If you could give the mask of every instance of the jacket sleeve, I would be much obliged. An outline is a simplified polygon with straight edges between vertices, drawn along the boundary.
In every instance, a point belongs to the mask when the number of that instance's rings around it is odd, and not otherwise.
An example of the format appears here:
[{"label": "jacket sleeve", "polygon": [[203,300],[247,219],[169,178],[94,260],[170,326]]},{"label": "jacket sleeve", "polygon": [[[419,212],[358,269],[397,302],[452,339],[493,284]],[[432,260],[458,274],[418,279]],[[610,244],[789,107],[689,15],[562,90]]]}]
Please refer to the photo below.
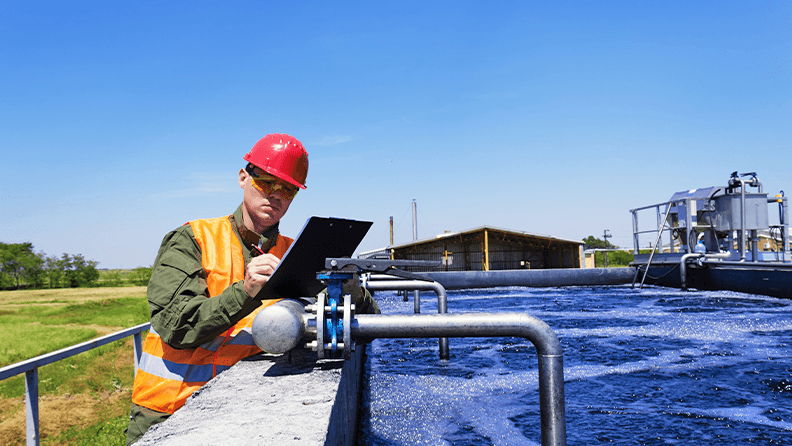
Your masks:
[{"label": "jacket sleeve", "polygon": [[152,325],[164,342],[175,348],[193,348],[210,341],[227,330],[237,322],[257,308],[261,303],[250,298],[244,290],[243,282],[239,281],[227,288],[219,295],[209,298],[206,275],[201,263],[201,251],[189,225],[185,225],[171,232],[164,238],[154,265],[147,291]]}]

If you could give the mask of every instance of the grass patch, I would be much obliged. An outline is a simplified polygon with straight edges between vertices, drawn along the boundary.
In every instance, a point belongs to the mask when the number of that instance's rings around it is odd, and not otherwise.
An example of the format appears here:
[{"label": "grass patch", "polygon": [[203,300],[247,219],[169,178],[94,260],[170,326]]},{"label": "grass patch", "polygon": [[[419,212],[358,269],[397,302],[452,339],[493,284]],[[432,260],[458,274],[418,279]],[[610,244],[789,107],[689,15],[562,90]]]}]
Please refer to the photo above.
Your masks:
[{"label": "grass patch", "polygon": [[[127,428],[133,378],[133,343],[130,337],[51,364],[39,369],[39,393],[41,445],[124,445],[123,429]],[[148,305],[145,296],[145,286],[119,288],[68,289],[56,290],[27,290],[0,292],[0,366],[8,365],[145,322],[149,320]],[[0,381],[0,445],[24,445],[24,374]]]},{"label": "grass patch", "polygon": [[19,316],[34,319],[45,325],[63,325],[67,324],[90,325],[101,325],[117,327],[130,327],[145,322],[149,319],[149,307],[146,299],[127,297],[121,298],[99,300],[64,306],[32,306],[20,309]]},{"label": "grass patch", "polygon": [[[86,341],[95,337],[99,334],[104,334],[143,323],[149,319],[148,304],[145,298],[127,298],[107,299],[68,305],[34,305],[18,307],[13,310],[1,310],[0,323],[0,367],[8,365]],[[98,333],[95,326],[108,327],[102,333]]]},{"label": "grass patch", "polygon": [[138,286],[136,287],[126,287],[114,288],[110,287],[98,288],[74,288],[52,289],[0,291],[0,308],[10,304],[22,304],[26,305],[35,302],[47,302],[56,300],[61,302],[76,303],[83,303],[89,301],[96,300],[113,299],[127,297],[146,297],[146,286]]},{"label": "grass patch", "polygon": [[49,437],[42,441],[42,445],[56,445],[67,444],[73,446],[124,446],[126,437],[124,430],[129,426],[129,404],[120,398],[115,404],[111,402],[98,413],[100,417],[92,424],[88,424],[82,427],[74,426],[67,428],[58,435]]},{"label": "grass patch", "polygon": [[[88,328],[54,328],[32,323],[19,324],[13,322],[16,318],[4,316],[0,316],[0,367],[6,366],[50,352],[83,342],[96,337],[98,331]],[[12,322],[6,322],[10,318]]]}]

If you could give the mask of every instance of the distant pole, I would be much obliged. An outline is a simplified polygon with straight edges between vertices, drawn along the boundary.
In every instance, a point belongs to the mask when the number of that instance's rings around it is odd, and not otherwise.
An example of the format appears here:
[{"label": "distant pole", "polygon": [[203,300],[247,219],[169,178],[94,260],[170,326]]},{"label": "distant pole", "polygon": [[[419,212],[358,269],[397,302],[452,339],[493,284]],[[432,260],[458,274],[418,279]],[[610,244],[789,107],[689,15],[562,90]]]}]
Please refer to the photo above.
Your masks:
[{"label": "distant pole", "polygon": [[[612,235],[608,233],[609,229],[605,229],[604,232],[603,239],[605,243],[605,249],[608,249],[608,243],[607,239],[612,237]],[[609,266],[608,251],[603,251],[603,254],[604,266],[607,267]]]},{"label": "distant pole", "polygon": [[417,223],[417,206],[416,201],[417,200],[413,199],[412,206],[413,228],[413,241],[414,241],[418,240]]},{"label": "distant pole", "polygon": [[[413,241],[417,241],[418,237],[417,232],[417,206],[416,201],[414,198],[412,204],[413,228]],[[419,290],[414,290],[414,313],[419,315],[420,311],[420,294]]]},{"label": "distant pole", "polygon": [[394,223],[393,216],[390,216],[390,246],[393,246],[394,242]]}]

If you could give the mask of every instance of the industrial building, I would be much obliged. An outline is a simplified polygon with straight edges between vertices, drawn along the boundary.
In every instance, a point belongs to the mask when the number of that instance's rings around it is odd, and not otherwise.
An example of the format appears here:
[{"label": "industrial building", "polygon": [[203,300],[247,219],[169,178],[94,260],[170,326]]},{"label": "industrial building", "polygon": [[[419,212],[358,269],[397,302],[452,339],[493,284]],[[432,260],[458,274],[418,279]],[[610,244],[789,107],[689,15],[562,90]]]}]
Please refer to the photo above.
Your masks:
[{"label": "industrial building", "polygon": [[360,254],[359,258],[383,258],[413,260],[440,261],[440,266],[432,268],[405,268],[412,271],[422,272],[429,271],[484,271],[526,269],[582,268],[582,254],[583,242],[543,235],[538,235],[525,232],[484,226],[459,232],[447,232],[432,238],[414,241]]}]

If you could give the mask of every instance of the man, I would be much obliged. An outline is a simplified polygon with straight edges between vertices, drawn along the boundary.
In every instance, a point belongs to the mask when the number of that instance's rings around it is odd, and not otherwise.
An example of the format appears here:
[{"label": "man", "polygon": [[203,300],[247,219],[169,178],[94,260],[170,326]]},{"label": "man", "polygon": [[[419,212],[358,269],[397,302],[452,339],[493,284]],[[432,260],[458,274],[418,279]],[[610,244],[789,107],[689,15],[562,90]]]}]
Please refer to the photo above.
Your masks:
[{"label": "man", "polygon": [[[238,172],[238,182],[243,191],[243,201],[234,214],[225,217],[192,221],[167,234],[160,247],[147,290],[152,326],[143,346],[143,353],[134,384],[127,445],[134,443],[153,425],[162,422],[182,406],[191,394],[219,373],[246,357],[261,351],[252,341],[251,326],[257,312],[276,301],[256,298],[293,240],[279,234],[278,225],[298,191],[305,188],[308,166],[308,155],[300,141],[286,134],[270,134],[259,140],[244,158],[248,165]],[[367,293],[352,292],[360,313],[379,312],[376,304]]]}]

